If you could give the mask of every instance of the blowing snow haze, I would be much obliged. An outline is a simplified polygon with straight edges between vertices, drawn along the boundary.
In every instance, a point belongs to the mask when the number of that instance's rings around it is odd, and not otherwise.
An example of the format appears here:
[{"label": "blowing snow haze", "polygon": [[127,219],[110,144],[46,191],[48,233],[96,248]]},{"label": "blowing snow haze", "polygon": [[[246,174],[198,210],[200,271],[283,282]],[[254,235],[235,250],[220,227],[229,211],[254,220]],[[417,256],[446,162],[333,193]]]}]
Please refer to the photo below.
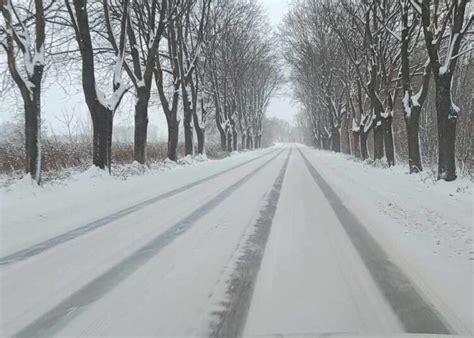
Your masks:
[{"label": "blowing snow haze", "polygon": [[56,337],[77,336],[180,337],[328,336],[397,337],[474,336],[473,225],[474,140],[472,136],[474,75],[472,44],[474,6],[470,0],[385,0],[354,2],[342,0],[124,0],[120,1],[54,0],[0,0],[0,310],[0,337]]}]

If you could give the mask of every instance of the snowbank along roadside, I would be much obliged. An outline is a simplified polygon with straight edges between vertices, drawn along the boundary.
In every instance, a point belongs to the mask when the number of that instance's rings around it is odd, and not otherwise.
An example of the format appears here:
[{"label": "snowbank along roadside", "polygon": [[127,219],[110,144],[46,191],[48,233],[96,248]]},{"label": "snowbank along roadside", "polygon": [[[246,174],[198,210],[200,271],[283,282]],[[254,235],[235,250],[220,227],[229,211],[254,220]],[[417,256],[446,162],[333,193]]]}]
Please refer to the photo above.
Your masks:
[{"label": "snowbank along roadside", "polygon": [[[170,161],[164,161],[161,166],[153,170],[145,170],[142,175],[133,175],[125,179],[121,176],[111,176],[106,172],[95,167],[90,167],[87,171],[75,174],[58,184],[49,184],[39,187],[31,184],[31,180],[27,177],[6,188],[0,188],[1,211],[0,216],[1,227],[0,258],[4,256],[106,216],[149,199],[229,169],[243,162],[257,158],[274,150],[276,147],[241,153],[233,153],[230,157],[220,160],[204,160],[200,158],[185,158],[180,165]],[[131,163],[131,171],[137,165]]]}]

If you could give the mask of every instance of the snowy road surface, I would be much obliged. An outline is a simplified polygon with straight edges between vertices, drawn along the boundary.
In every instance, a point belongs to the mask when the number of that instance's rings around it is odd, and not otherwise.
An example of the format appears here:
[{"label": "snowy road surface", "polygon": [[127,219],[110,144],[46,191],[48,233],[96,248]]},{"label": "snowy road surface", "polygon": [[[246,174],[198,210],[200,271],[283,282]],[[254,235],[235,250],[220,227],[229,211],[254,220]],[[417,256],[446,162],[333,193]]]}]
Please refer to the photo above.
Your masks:
[{"label": "snowy road surface", "polygon": [[0,259],[1,303],[1,336],[160,336],[317,335],[329,333],[378,335],[405,333],[472,334],[472,287],[462,290],[471,313],[456,313],[457,308],[447,304],[451,298],[439,293],[421,278],[423,271],[414,272],[402,265],[403,257],[382,244],[380,234],[372,231],[373,225],[366,224],[320,174],[318,161],[313,150],[298,145],[285,145],[268,150],[250,160],[244,157],[231,167],[195,181],[162,196],[157,196],[110,215],[4,256]]}]

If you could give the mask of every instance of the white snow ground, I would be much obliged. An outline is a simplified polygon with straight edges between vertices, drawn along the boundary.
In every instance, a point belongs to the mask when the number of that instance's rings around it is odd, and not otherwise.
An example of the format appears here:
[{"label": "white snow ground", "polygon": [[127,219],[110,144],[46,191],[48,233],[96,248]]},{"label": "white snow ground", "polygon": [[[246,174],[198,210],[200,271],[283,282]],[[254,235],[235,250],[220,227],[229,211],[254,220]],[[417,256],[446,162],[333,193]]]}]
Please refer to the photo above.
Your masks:
[{"label": "white snow ground", "polygon": [[466,178],[449,183],[442,181],[435,182],[424,174],[409,175],[407,167],[399,166],[388,169],[382,169],[350,160],[345,155],[308,149],[313,164],[324,178],[370,231],[379,243],[391,254],[391,258],[409,274],[429,296],[430,300],[442,311],[459,333],[474,335],[474,253],[473,182]]},{"label": "white snow ground", "polygon": [[398,321],[383,298],[337,219],[334,212],[325,197],[313,181],[299,154],[294,152],[294,160],[290,164],[269,240],[258,279],[246,327],[245,335],[312,335],[316,333],[359,333],[363,334],[376,333],[383,334],[404,332]]},{"label": "white snow ground", "polygon": [[145,175],[128,177],[125,181],[122,177],[111,176],[102,170],[92,167],[84,172],[73,175],[59,184],[48,184],[40,188],[32,184],[31,180],[28,176],[7,188],[0,188],[0,218],[1,222],[0,235],[0,258],[11,253],[101,218],[128,207],[228,169],[242,162],[253,159],[266,153],[272,149],[263,149],[258,151],[239,153],[221,160],[195,161],[188,161],[188,165],[177,165],[172,162],[166,162],[158,169],[145,171]]},{"label": "white snow ground", "polygon": [[[127,207],[265,154],[261,158],[145,207],[87,233],[24,260],[0,266],[0,337],[29,333],[64,336],[172,336],[208,335],[221,310],[227,306],[230,278],[242,257],[244,244],[255,229],[254,225],[289,152],[287,146],[281,145],[275,149],[244,153],[225,159],[119,181],[89,173],[72,179],[64,186],[54,186],[38,189],[21,183],[22,188],[2,192],[2,253],[1,257]],[[335,212],[310,175],[294,144],[276,212],[256,282],[244,331],[245,335],[266,334],[311,335],[328,333],[368,334],[375,335],[403,333],[403,326],[382,294],[338,220]],[[472,183],[460,180],[454,183],[428,183],[416,175],[407,175],[404,168],[380,169],[357,163],[342,156],[298,146],[318,171],[391,258],[410,278],[458,334],[473,334],[472,217]],[[284,151],[266,164],[280,150]]]}]

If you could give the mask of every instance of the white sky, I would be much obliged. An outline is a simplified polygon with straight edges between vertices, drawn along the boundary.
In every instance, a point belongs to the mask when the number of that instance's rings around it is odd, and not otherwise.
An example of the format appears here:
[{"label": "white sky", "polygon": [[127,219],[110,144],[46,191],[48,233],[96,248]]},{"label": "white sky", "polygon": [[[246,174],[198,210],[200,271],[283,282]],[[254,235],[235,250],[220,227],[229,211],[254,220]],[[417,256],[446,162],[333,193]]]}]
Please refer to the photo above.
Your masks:
[{"label": "white sky", "polygon": [[[296,111],[295,103],[294,105],[287,94],[288,90],[287,88],[283,88],[278,96],[273,98],[270,103],[267,110],[267,117],[277,117],[285,120],[292,124],[293,122]],[[258,0],[265,8],[271,23],[276,30],[288,10],[290,0]]]}]

